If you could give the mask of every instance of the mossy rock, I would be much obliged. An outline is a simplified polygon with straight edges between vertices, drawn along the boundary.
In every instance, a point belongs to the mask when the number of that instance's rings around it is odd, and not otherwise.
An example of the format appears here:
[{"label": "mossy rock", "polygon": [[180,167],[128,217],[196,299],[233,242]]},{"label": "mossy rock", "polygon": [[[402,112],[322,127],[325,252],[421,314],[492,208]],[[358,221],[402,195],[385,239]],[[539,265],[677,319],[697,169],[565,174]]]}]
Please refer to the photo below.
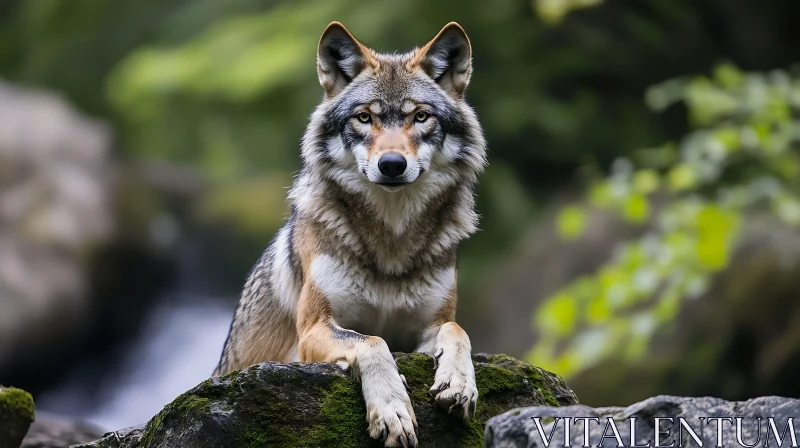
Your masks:
[{"label": "mossy rock", "polygon": [[[767,421],[770,417],[781,431],[792,418],[796,420],[800,406],[800,399],[773,396],[761,397],[739,402],[732,402],[712,397],[682,397],[661,395],[624,407],[607,407],[593,408],[582,405],[556,407],[539,406],[517,409],[491,418],[486,425],[485,448],[507,448],[542,447],[547,444],[542,435],[549,440],[551,447],[563,447],[567,442],[570,447],[587,446],[584,439],[588,436],[588,446],[617,447],[615,436],[622,440],[625,446],[660,446],[664,447],[699,446],[679,422],[679,418],[687,422],[706,447],[718,446],[717,437],[723,437],[711,419],[721,418],[719,425],[733,416],[741,418],[743,423],[734,427],[732,421],[724,430],[724,446],[743,446],[731,440],[736,429],[738,439],[752,446],[797,446],[788,434],[781,435],[783,443],[777,442]],[[657,426],[660,433],[660,443],[653,443]],[[665,418],[659,424],[654,418]],[[539,418],[540,426],[535,423],[535,418]],[[606,427],[611,422],[613,430]],[[765,424],[756,423],[759,418]],[[572,429],[565,432],[567,425]]]},{"label": "mossy rock", "polygon": [[[147,448],[188,448],[213,446],[221,448],[294,447],[356,447],[379,446],[368,438],[365,407],[358,382],[336,365],[321,363],[263,363],[219,378],[209,379],[177,398],[144,426],[106,435],[103,439],[82,447]],[[477,383],[480,394],[475,419],[467,424],[456,421],[436,405],[427,390],[433,385],[433,359],[422,354],[396,354],[397,364],[412,389],[411,397],[420,430],[420,445],[426,447],[483,447],[484,424],[490,417],[517,407],[543,405],[554,406],[576,404],[578,399],[557,375],[504,355],[474,355]]]},{"label": "mossy rock", "polygon": [[29,393],[20,389],[0,386],[0,448],[18,448],[34,419],[35,409],[33,399]]}]

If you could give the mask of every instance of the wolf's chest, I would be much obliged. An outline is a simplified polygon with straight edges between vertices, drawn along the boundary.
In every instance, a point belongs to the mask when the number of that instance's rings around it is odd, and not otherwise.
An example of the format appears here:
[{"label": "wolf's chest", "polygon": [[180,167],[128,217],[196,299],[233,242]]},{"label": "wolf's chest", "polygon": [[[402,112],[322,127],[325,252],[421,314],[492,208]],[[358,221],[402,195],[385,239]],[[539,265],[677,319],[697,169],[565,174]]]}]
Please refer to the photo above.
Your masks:
[{"label": "wolf's chest", "polygon": [[339,325],[366,334],[384,337],[393,349],[410,340],[429,325],[437,311],[443,306],[450,295],[455,282],[455,271],[453,267],[423,270],[414,275],[399,277],[377,275],[368,269],[353,266],[327,255],[320,255],[312,262],[310,277],[331,305],[334,316]]}]

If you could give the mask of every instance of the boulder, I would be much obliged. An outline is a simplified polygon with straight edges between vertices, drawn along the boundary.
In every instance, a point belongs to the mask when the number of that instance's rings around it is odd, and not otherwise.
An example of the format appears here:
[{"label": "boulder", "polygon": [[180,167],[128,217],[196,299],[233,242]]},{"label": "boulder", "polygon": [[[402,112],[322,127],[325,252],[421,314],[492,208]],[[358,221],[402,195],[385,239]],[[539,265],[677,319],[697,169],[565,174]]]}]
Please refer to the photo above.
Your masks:
[{"label": "boulder", "polygon": [[[487,448],[523,448],[548,445],[543,439],[534,418],[539,418],[542,431],[553,447],[565,446],[565,417],[573,418],[568,440],[571,446],[584,446],[585,429],[583,420],[575,422],[576,417],[598,418],[598,423],[589,420],[589,444],[597,447],[605,434],[610,436],[603,441],[604,446],[618,446],[618,441],[613,437],[614,429],[605,427],[610,424],[617,430],[624,446],[632,446],[631,428],[634,428],[636,446],[655,446],[656,417],[674,419],[670,421],[659,421],[660,437],[659,446],[696,446],[697,442],[678,419],[682,417],[705,446],[718,446],[718,424],[722,424],[722,446],[738,446],[736,420],[709,420],[709,418],[741,418],[741,440],[748,445],[764,446],[769,436],[769,446],[792,446],[792,438],[785,427],[790,418],[797,419],[800,415],[800,400],[773,396],[761,397],[739,402],[734,402],[708,397],[693,398],[669,396],[656,396],[624,408],[620,407],[593,408],[581,405],[561,407],[539,406],[513,410],[492,418],[486,423],[485,436]],[[768,421],[771,416],[780,435],[786,429],[782,444],[777,443]],[[795,438],[800,441],[800,425],[794,423]],[[759,435],[758,417],[762,418]],[[676,438],[682,437],[682,445]],[[669,429],[669,436],[663,433]]]},{"label": "boulder", "polygon": [[89,284],[87,255],[92,249],[108,240],[113,233],[112,210],[109,195],[111,134],[105,125],[82,115],[56,94],[0,83],[0,297],[0,371],[4,372],[42,354],[84,325],[89,314],[88,297]]},{"label": "boulder", "polygon": [[[116,158],[112,130],[106,123],[87,116],[56,93],[0,82],[0,379],[24,388],[35,396],[51,396],[51,388],[66,381],[74,369],[111,373],[118,352],[142,330],[142,320],[175,277],[177,256],[173,245],[179,234],[166,204],[168,200],[191,210],[187,195],[195,186],[192,177],[168,168],[143,169]],[[96,387],[88,387],[77,406],[95,407],[101,398]],[[186,190],[168,194],[165,189],[185,186]],[[70,412],[81,411],[68,405]],[[92,383],[102,380],[93,376]]]},{"label": "boulder", "polygon": [[30,394],[20,389],[0,386],[0,448],[18,448],[34,419],[35,408],[33,400]]},{"label": "boulder", "polygon": [[[366,411],[359,384],[353,377],[336,365],[324,363],[300,363],[284,364],[268,362],[206,381],[180,396],[144,425],[107,434],[99,441],[75,447],[133,448],[256,447],[276,446],[309,447],[330,446],[351,447],[374,446],[369,438],[365,419]],[[467,424],[458,422],[437,406],[428,392],[433,383],[433,359],[422,354],[396,354],[398,368],[405,376],[412,391],[411,396],[420,431],[420,447],[483,447],[483,426],[488,418],[516,407],[537,405],[558,406],[577,404],[576,396],[557,375],[504,355],[475,355],[474,359],[479,397],[475,419]]]}]

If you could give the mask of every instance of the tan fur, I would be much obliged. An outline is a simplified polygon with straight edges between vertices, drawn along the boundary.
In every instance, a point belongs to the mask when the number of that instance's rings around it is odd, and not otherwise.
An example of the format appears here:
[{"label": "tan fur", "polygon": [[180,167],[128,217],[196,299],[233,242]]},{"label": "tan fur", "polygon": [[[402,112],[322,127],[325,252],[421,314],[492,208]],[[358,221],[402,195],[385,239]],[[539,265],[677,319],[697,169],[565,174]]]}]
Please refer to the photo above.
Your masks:
[{"label": "tan fur", "polygon": [[457,304],[457,289],[454,287],[443,305],[436,313],[432,323],[432,327],[440,326],[445,323],[455,321]]},{"label": "tan fur", "polygon": [[[297,339],[295,324],[291,319],[281,318],[274,314],[261,316],[254,316],[254,325],[246,327],[244,337],[247,341],[238,361],[239,368],[251,365],[267,360],[273,360],[283,362],[291,362],[291,350],[294,346]],[[270,332],[262,332],[261,328],[270,328]]]},{"label": "tan fur", "polygon": [[379,129],[374,132],[377,136],[374,144],[369,151],[369,157],[379,157],[384,154],[390,152],[396,152],[402,154],[407,157],[417,155],[416,147],[412,144],[411,140],[407,134],[407,128],[400,130],[383,130]]}]

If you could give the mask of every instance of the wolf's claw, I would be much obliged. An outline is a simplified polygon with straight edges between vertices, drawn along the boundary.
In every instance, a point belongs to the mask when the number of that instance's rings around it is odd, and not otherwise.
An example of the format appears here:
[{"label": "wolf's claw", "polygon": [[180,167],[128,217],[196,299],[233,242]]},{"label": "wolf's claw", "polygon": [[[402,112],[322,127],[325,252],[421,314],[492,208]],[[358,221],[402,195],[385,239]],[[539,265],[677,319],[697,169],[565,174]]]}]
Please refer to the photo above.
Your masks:
[{"label": "wolf's claw", "polygon": [[457,351],[445,351],[440,348],[436,352],[437,367],[434,384],[429,391],[435,398],[436,403],[449,413],[465,421],[474,417],[478,395],[471,358],[453,355]]},{"label": "wolf's claw", "polygon": [[439,359],[442,355],[444,351],[443,348],[441,348],[434,354],[433,359],[433,367],[435,371],[438,367],[438,363]]},{"label": "wolf's claw", "polygon": [[408,384],[405,376],[401,374],[400,376],[402,380],[403,384],[405,388],[408,393],[411,393],[412,391]]},{"label": "wolf's claw", "polygon": [[445,390],[450,386],[449,383],[445,382],[446,383],[443,383],[437,387],[435,386],[429,390],[429,392],[433,397],[437,397],[437,395],[441,392]]}]

